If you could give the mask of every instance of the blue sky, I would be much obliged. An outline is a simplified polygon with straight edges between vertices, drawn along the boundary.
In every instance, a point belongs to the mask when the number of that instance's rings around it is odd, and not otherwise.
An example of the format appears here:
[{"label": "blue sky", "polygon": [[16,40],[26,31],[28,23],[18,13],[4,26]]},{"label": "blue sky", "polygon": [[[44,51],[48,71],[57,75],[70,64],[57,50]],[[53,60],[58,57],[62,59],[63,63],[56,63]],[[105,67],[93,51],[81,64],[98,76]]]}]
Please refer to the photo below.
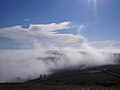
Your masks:
[{"label": "blue sky", "polygon": [[[84,25],[85,28],[84,29],[82,32],[83,36],[87,38],[88,38],[89,42],[104,41],[110,41],[110,42],[114,40],[119,42],[120,38],[120,0],[19,0],[0,0],[0,30],[2,31],[3,29],[12,27],[20,25],[23,27],[27,27],[28,28],[32,23],[33,27],[37,24],[42,25],[40,24],[48,25],[52,23],[63,25],[61,23],[65,22],[69,22],[68,23],[64,25],[68,25],[70,21],[75,28],[71,27],[71,26],[68,28],[62,28],[55,33],[75,35],[78,34],[77,31],[79,27],[79,25]],[[19,41],[12,37],[11,39],[10,35],[2,32],[1,34],[0,32],[0,48],[9,48],[17,47],[23,45]],[[41,36],[37,38],[39,38],[41,42]],[[46,37],[49,39],[51,39],[51,37]],[[53,33],[56,29],[52,31]],[[8,33],[14,33],[12,32],[14,31],[10,32]],[[22,30],[20,28],[20,27],[18,29]],[[8,47],[8,43],[10,46]],[[9,29],[6,30],[10,31]],[[23,33],[21,36],[22,37]],[[54,38],[53,36],[52,39]]]}]

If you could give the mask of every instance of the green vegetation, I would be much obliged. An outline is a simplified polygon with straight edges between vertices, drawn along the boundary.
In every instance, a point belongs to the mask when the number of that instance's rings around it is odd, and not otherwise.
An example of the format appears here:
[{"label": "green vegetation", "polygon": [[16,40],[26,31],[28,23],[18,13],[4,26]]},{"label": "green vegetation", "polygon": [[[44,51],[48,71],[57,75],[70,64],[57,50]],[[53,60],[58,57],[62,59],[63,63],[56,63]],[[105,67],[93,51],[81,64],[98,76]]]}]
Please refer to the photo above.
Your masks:
[{"label": "green vegetation", "polygon": [[53,82],[49,82],[35,83],[1,83],[0,86],[0,90],[5,88],[10,89],[11,88],[18,89],[22,88],[20,89],[33,89],[37,88],[42,89],[57,88],[69,88],[67,87],[72,88],[79,88],[77,87],[82,88],[116,88],[116,89],[120,88],[120,83],[116,83],[104,82],[97,82],[94,84],[87,84],[86,82],[72,83],[62,83],[57,81],[55,82],[51,81]]}]

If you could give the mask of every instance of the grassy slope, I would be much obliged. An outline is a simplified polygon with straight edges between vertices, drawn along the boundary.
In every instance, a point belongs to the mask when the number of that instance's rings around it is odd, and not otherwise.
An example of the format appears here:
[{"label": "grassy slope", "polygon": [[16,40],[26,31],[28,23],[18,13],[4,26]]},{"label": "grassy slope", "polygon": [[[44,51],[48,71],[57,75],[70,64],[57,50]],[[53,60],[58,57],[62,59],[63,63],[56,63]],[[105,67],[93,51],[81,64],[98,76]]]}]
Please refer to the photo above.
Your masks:
[{"label": "grassy slope", "polygon": [[23,83],[8,83],[0,84],[0,89],[1,90],[1,88],[48,88],[59,87],[57,88],[62,87],[70,87],[68,86],[75,87],[109,87],[120,88],[120,77],[117,77],[113,75],[107,73],[103,71],[102,72],[94,73],[87,73],[87,71],[101,70],[105,69],[110,70],[113,72],[120,73],[119,70],[120,72],[120,65],[108,65],[106,66],[102,66],[94,67],[80,71],[80,70],[73,72],[75,71],[68,73],[69,72],[65,73],[66,72],[56,75],[58,74],[54,74],[50,76],[46,79],[42,80],[41,79],[37,79]]}]

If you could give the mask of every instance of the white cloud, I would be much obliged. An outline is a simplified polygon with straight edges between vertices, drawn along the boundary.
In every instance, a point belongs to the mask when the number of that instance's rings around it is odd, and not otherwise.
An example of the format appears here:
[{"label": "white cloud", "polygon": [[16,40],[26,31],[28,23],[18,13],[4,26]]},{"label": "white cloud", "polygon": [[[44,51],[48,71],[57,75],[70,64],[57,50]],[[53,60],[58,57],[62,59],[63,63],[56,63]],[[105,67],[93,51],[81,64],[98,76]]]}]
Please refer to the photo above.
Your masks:
[{"label": "white cloud", "polygon": [[31,20],[29,18],[25,18],[24,20],[25,22],[29,22]]},{"label": "white cloud", "polygon": [[45,24],[31,24],[29,28],[30,31],[32,31],[36,30],[40,32],[40,33],[45,35],[48,36],[54,36],[56,32],[56,30],[60,30],[67,29],[71,28],[70,23],[71,22],[61,22],[63,23],[55,24],[57,23]]},{"label": "white cloud", "polygon": [[79,27],[78,31],[77,32],[80,36],[81,34],[81,33],[84,29],[85,31],[85,25],[81,24]]},{"label": "white cloud", "polygon": [[[72,28],[76,28],[71,25],[71,22],[61,22],[63,23],[59,23],[43,24],[33,24],[29,25],[29,28],[25,29],[24,27],[23,29],[21,25],[13,26],[5,28],[1,28],[0,31],[0,36],[6,37],[14,40],[18,43],[19,43],[26,47],[30,46],[34,47],[33,46],[49,48],[54,47],[63,47],[61,46],[65,47],[65,46],[69,47],[73,47],[80,48],[83,43],[88,43],[88,44],[97,48],[118,48],[120,45],[120,41],[114,40],[99,41],[89,42],[87,40],[84,36],[81,35],[81,32],[87,28],[85,26],[81,24],[79,27],[78,32],[77,30],[77,35],[73,34],[65,33],[67,34],[62,33],[58,33],[57,29],[58,30],[63,30]],[[1,41],[0,43],[2,43]]]},{"label": "white cloud", "polygon": [[106,40],[102,41],[97,41],[91,42],[88,44],[99,48],[107,48],[105,49],[110,48],[108,49],[112,48],[110,49],[115,48],[120,48],[120,41],[118,40]]},{"label": "white cloud", "polygon": [[60,23],[56,24],[58,23],[44,24],[31,24],[28,29],[21,28],[23,27],[19,25],[5,28],[0,29],[0,36],[8,37],[9,38],[14,40],[19,43],[26,44],[34,43],[36,42],[40,44],[41,45],[50,46],[48,45],[53,45],[57,46],[55,45],[62,46],[67,45],[71,46],[73,44],[78,44],[80,40],[82,40],[84,37],[80,35],[71,34],[67,34],[57,33],[57,30],[62,30],[72,28],[71,23],[72,22],[63,22],[61,23]]}]

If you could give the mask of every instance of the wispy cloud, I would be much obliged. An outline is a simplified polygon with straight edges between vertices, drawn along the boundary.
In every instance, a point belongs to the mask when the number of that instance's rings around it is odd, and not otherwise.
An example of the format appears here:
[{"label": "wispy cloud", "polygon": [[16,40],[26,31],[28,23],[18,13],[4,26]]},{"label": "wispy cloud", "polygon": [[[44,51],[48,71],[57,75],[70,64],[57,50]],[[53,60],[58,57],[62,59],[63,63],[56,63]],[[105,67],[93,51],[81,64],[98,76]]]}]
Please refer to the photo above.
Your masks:
[{"label": "wispy cloud", "polygon": [[0,36],[3,36],[14,40],[19,43],[26,44],[34,43],[35,42],[39,42],[39,44],[48,45],[62,46],[69,45],[70,47],[70,44],[76,44],[81,40],[83,39],[83,36],[72,34],[66,34],[58,33],[57,30],[63,30],[73,28],[71,24],[71,22],[63,22],[61,23],[42,24],[32,24],[29,26],[30,27],[26,29],[22,28],[23,27],[19,25],[5,28],[0,29]]},{"label": "wispy cloud", "polygon": [[113,48],[120,48],[120,40],[106,40],[102,41],[98,41],[90,42],[89,45],[91,45],[95,47],[102,48],[107,48],[105,49],[110,48],[108,49]]},{"label": "wispy cloud", "polygon": [[29,22],[31,20],[29,18],[25,18],[24,20],[25,22]]},{"label": "wispy cloud", "polygon": [[[29,46],[33,48],[36,47],[43,47],[47,48],[56,47],[71,47],[80,48],[82,43],[87,43],[91,46],[93,46],[97,48],[112,48],[120,46],[120,41],[115,40],[111,40],[99,41],[89,42],[87,41],[88,39],[82,35],[81,34],[82,31],[86,30],[86,29],[85,25],[82,24],[77,27],[78,31],[77,29],[77,34],[62,33],[58,33],[58,31],[68,29],[68,30],[72,28],[74,29],[72,30],[76,29],[76,27],[71,24],[72,23],[68,21],[68,22],[55,23],[45,24],[30,24],[28,28],[22,28],[22,26],[21,25],[13,26],[5,28],[1,28],[0,31],[0,36],[9,38],[9,39],[13,40],[18,43],[22,45],[22,47],[24,46],[29,47]],[[0,43],[2,43],[1,41]]]}]

